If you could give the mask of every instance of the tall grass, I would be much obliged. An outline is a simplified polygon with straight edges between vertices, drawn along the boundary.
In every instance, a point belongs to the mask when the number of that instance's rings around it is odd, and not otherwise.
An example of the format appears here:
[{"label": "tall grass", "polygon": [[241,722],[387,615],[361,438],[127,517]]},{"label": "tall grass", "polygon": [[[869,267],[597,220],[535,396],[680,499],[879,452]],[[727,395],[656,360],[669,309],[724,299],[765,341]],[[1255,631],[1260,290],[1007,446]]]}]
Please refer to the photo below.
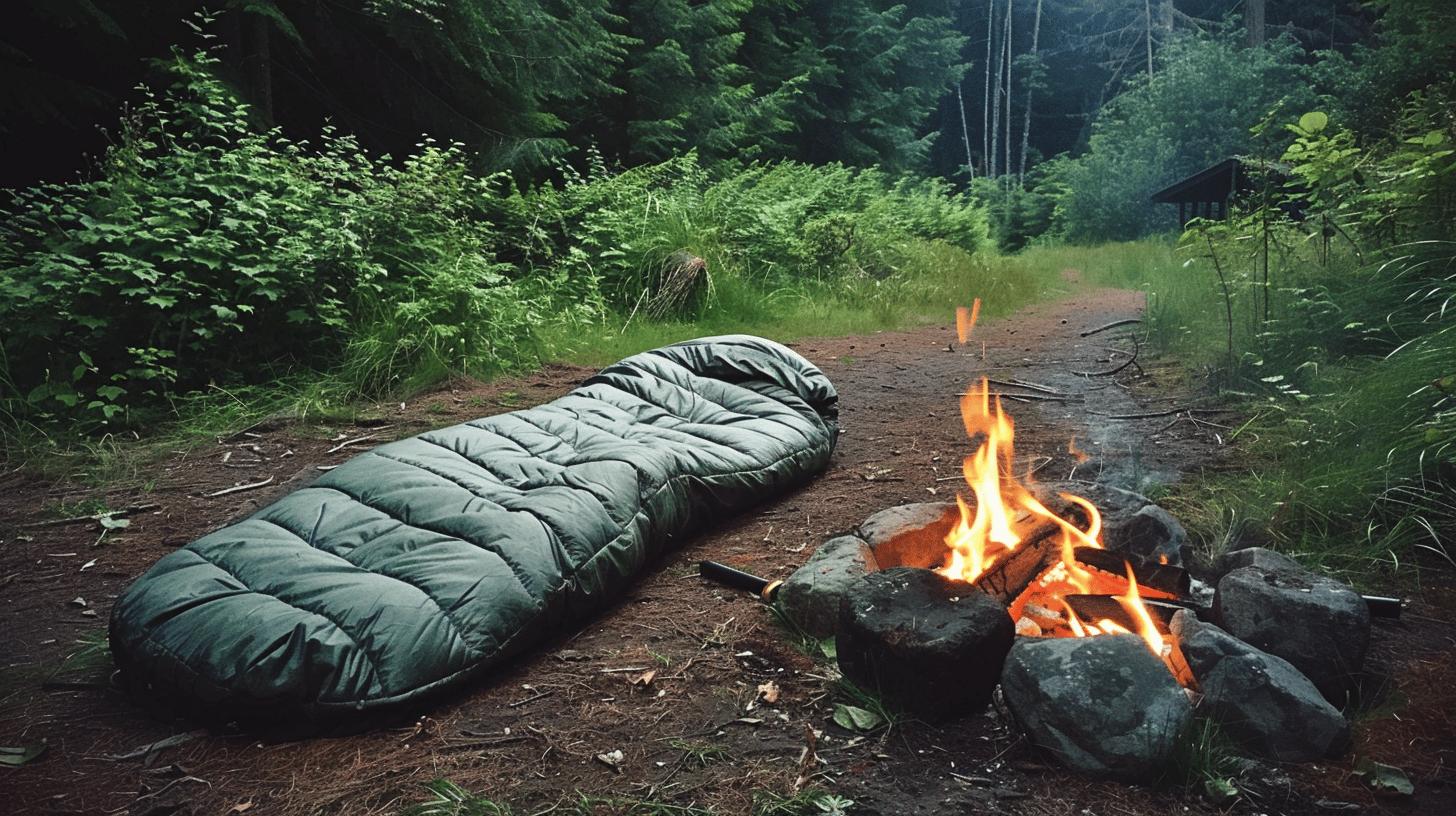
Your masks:
[{"label": "tall grass", "polygon": [[[1456,530],[1456,456],[1456,330],[1452,302],[1453,245],[1433,243],[1397,247],[1373,257],[1320,252],[1291,232],[1275,237],[1270,257],[1270,284],[1264,287],[1262,253],[1247,242],[1207,238],[1195,231],[1157,262],[1108,281],[1138,285],[1148,291],[1147,335],[1154,345],[1203,375],[1210,388],[1243,403],[1248,415],[1222,439],[1240,447],[1235,471],[1191,480],[1174,488],[1164,500],[1196,530],[1211,555],[1235,541],[1269,542],[1360,583],[1379,584],[1413,563],[1450,563],[1452,555],[1444,543]],[[1230,287],[1227,300],[1215,270],[1215,257]]]}]

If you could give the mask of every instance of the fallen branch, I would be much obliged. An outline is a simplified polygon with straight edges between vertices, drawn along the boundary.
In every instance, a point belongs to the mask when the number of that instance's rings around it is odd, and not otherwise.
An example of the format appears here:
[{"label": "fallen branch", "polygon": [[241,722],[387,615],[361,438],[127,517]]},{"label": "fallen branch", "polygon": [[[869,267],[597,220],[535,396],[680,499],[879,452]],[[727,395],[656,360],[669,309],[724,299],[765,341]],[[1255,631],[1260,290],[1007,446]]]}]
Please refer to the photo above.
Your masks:
[{"label": "fallen branch", "polygon": [[274,480],[274,475],[257,482],[235,486],[206,494],[206,497],[218,497],[235,493],[256,489],[271,484]]},{"label": "fallen branch", "polygon": [[134,505],[121,509],[97,514],[78,516],[34,522],[18,525],[22,529],[30,529],[60,526],[78,523],[99,521],[104,518],[123,516],[154,510],[160,506],[155,503],[147,503],[145,504]]},{"label": "fallen branch", "polygon": [[[1070,402],[1082,402],[1083,398],[1076,396],[1058,396],[1035,394],[1014,394],[1001,393],[997,395],[1007,399],[1023,401]],[[958,394],[958,396],[966,396],[966,394]]]},{"label": "fallen branch", "polygon": [[1129,318],[1111,322],[1097,327],[1080,332],[1080,337],[1086,337],[1114,328],[1126,325],[1137,324],[1141,322],[1141,318]]},{"label": "fallen branch", "polygon": [[1230,412],[1234,409],[1204,409],[1189,405],[1183,405],[1161,411],[1112,415],[1095,412],[1089,412],[1108,419],[1117,420],[1131,420],[1166,417],[1187,411],[1188,412],[1221,413]]},{"label": "fallen branch", "polygon": [[1119,373],[1131,365],[1134,365],[1140,352],[1140,343],[1135,333],[1132,337],[1134,345],[1134,349],[1131,356],[1126,361],[1111,369],[1104,371],[1093,372],[1079,371],[1074,371],[1071,373],[1081,376],[1090,377],[1113,376]]},{"label": "fallen branch", "polygon": [[326,454],[333,454],[351,445],[370,440],[375,438],[376,434],[371,433],[356,438],[345,440],[327,451]]},{"label": "fallen branch", "polygon": [[203,728],[192,731],[181,733],[150,743],[141,746],[131,751],[121,754],[103,755],[102,758],[114,761],[122,761],[144,757],[155,752],[175,747],[205,736],[207,732]]},{"label": "fallen branch", "polygon": [[1026,381],[1016,379],[1004,381],[993,378],[987,378],[987,381],[992,384],[1016,388],[1022,388],[1051,395],[1066,396],[1065,392],[1059,391],[1050,387]]}]

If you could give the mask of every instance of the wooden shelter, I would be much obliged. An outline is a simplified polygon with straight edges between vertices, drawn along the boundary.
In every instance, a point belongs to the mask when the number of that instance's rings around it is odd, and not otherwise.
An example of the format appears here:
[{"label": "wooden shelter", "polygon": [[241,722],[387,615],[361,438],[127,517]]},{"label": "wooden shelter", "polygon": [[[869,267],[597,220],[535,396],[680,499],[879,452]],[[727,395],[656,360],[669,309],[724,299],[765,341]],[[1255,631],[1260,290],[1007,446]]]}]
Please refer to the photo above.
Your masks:
[{"label": "wooden shelter", "polygon": [[1222,220],[1227,219],[1233,199],[1238,195],[1249,192],[1253,188],[1250,176],[1240,159],[1229,158],[1185,178],[1153,194],[1151,200],[1158,203],[1178,204],[1179,210],[1179,226],[1184,227],[1195,218]]}]

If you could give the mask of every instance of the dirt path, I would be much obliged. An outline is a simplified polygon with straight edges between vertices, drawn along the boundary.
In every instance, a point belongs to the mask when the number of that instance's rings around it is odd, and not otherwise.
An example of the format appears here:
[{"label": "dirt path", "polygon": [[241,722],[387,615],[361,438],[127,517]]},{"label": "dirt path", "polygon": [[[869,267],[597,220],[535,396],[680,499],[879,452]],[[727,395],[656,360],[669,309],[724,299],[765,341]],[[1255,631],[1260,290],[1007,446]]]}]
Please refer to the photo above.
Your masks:
[{"label": "dirt path", "polygon": [[[969,347],[956,347],[950,327],[806,341],[794,346],[828,373],[841,392],[843,435],[832,468],[808,487],[711,529],[651,569],[611,612],[443,705],[415,724],[359,735],[274,744],[243,735],[207,734],[148,715],[108,688],[105,658],[81,654],[56,673],[80,641],[96,643],[116,592],[164,553],[300,485],[365,446],[423,429],[545,401],[564,393],[591,371],[557,366],[531,376],[439,391],[382,411],[382,426],[260,429],[166,461],[149,475],[152,490],[106,495],[110,507],[156,503],[97,546],[95,524],[16,529],[59,501],[77,502],[88,493],[7,479],[0,491],[0,745],[48,744],[46,756],[18,770],[0,769],[0,800],[20,813],[393,813],[425,796],[421,784],[442,777],[528,812],[578,800],[575,791],[619,799],[595,812],[628,812],[624,801],[646,799],[744,814],[762,791],[786,792],[796,776],[807,727],[819,730],[822,784],[859,802],[858,813],[1120,813],[1213,812],[1195,799],[1073,777],[1010,738],[1007,724],[992,713],[942,728],[905,723],[885,738],[860,739],[828,723],[832,705],[819,665],[795,651],[756,601],[697,580],[696,561],[712,557],[773,578],[787,575],[825,538],[894,503],[951,498],[966,448],[955,396],[980,374],[1032,382],[1078,397],[1077,401],[1008,403],[1017,423],[1018,455],[1043,478],[1066,478],[1078,466],[1066,447],[1074,433],[1097,467],[1122,484],[1165,481],[1220,463],[1224,450],[1216,428],[1164,416],[1126,422],[1104,416],[1163,410],[1187,401],[1173,369],[1144,360],[1113,378],[1074,375],[1118,366],[1116,331],[1081,337],[1085,329],[1139,314],[1140,294],[1106,289],[979,326]],[[772,680],[782,692],[773,705],[757,701],[757,687]],[[271,477],[266,487],[215,497],[206,494]],[[140,747],[179,735],[176,745],[122,759]],[[615,770],[593,758],[616,749],[624,758]],[[336,451],[341,441],[370,437]]]}]

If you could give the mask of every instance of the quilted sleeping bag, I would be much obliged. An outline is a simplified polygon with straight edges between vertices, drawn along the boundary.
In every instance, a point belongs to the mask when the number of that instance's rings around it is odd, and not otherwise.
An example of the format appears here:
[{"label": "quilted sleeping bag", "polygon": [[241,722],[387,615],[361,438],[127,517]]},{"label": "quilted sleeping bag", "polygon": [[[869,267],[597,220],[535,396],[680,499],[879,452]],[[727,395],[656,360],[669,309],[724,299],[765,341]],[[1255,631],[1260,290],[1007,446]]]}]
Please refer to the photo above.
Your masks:
[{"label": "quilted sleeping bag", "polygon": [[653,559],[696,527],[796,486],[826,467],[836,440],[837,394],[820,370],[782,345],[750,336],[723,336],[686,342],[629,357],[549,404],[424,433],[365,452],[250,516],[163,557],[119,596],[110,620],[110,645],[125,684],[145,696],[223,720],[284,720],[311,724],[400,708],[441,690],[459,686],[602,607]]}]

